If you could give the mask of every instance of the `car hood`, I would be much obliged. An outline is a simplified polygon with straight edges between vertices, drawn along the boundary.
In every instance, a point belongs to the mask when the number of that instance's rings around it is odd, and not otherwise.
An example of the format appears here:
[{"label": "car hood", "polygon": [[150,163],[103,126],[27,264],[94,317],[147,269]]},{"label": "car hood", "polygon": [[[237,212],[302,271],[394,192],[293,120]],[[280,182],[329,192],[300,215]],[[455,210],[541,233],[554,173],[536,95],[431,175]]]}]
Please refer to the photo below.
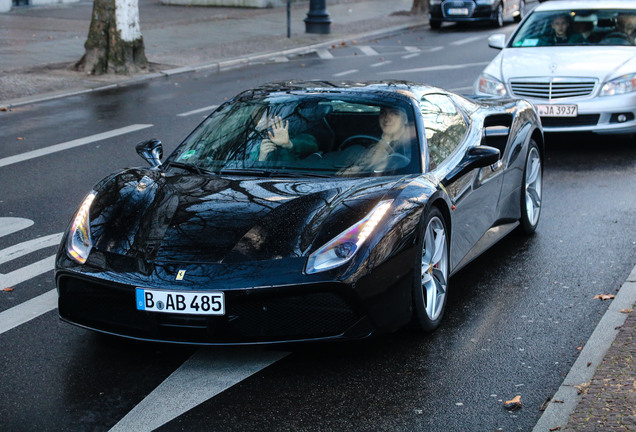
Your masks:
[{"label": "car hood", "polygon": [[566,48],[548,47],[514,48],[504,49],[486,69],[485,72],[506,82],[512,79],[535,77],[569,77],[594,78],[601,82],[629,73],[636,73],[636,47],[587,47],[570,47]]},{"label": "car hood", "polygon": [[148,170],[127,170],[102,183],[96,190],[96,197],[91,210],[91,233],[95,249],[107,253],[122,255],[151,262],[225,263],[307,256],[315,242],[320,246],[365,216],[396,183],[396,178],[343,179],[295,178],[287,179],[217,176],[177,175]]}]

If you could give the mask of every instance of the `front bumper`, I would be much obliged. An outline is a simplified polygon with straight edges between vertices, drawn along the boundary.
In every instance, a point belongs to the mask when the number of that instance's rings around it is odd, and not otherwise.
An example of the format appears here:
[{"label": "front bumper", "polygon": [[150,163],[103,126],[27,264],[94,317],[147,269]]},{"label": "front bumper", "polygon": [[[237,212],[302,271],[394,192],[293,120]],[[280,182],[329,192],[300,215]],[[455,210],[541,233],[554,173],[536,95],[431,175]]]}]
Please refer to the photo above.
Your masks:
[{"label": "front bumper", "polygon": [[[304,259],[295,261],[275,260],[251,265],[235,264],[178,265],[187,270],[185,279],[176,283],[174,276],[178,267],[168,265],[145,267],[118,261],[116,270],[103,270],[114,267],[115,259],[93,251],[86,265],[79,265],[68,259],[63,252],[57,255],[56,282],[59,296],[58,309],[60,318],[69,323],[100,332],[139,340],[204,345],[283,343],[306,341],[363,339],[377,333],[395,330],[410,320],[412,311],[412,266],[404,265],[413,261],[410,249],[384,262],[364,276],[342,280],[329,277],[328,272],[318,275],[304,275],[301,270]],[[180,291],[223,291],[225,298],[225,316],[178,314],[136,310],[136,287]],[[108,266],[90,266],[108,261]]]},{"label": "front bumper", "polygon": [[[534,105],[566,105],[575,104],[578,108],[578,117],[541,117],[543,129],[545,133],[570,133],[589,132],[599,134],[631,134],[636,133],[636,92],[615,96],[555,99],[551,100],[514,95],[509,84],[506,84],[507,95],[522,98],[530,102]],[[482,94],[475,87],[475,93],[482,96],[494,96]],[[621,121],[624,115],[625,121]]]},{"label": "front bumper", "polygon": [[[497,10],[497,5],[477,5],[472,2],[465,2],[460,1],[456,2],[447,2],[440,5],[432,5],[429,10],[429,19],[435,21],[469,22],[482,21],[490,21],[495,19]],[[468,13],[465,15],[450,14],[451,9],[467,9]]]}]

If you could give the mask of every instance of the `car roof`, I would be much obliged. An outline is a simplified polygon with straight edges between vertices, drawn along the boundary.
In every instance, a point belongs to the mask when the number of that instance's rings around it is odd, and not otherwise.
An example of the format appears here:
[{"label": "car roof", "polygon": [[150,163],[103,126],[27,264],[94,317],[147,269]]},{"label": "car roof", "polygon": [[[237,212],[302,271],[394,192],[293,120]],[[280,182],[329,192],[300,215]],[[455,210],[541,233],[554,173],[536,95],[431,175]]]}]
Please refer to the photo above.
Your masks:
[{"label": "car roof", "polygon": [[551,11],[577,9],[636,9],[636,1],[632,0],[575,0],[577,1],[569,0],[563,1],[551,1],[542,3],[533,10],[536,11]]},{"label": "car roof", "polygon": [[290,81],[273,82],[264,84],[254,89],[244,91],[238,97],[257,97],[270,94],[283,92],[306,93],[357,93],[361,94],[368,93],[383,93],[401,99],[419,99],[422,95],[432,93],[449,93],[440,88],[429,85],[399,80],[369,81],[301,81],[292,80]]}]

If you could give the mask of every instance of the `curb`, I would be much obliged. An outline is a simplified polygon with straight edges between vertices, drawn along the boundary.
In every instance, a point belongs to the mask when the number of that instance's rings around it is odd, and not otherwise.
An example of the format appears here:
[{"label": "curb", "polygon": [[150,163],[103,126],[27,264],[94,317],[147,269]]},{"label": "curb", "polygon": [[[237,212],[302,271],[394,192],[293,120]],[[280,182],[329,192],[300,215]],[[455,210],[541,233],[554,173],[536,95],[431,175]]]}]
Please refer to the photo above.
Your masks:
[{"label": "curb", "polygon": [[356,34],[352,34],[322,42],[279,51],[275,51],[254,55],[249,55],[222,61],[169,69],[136,77],[116,83],[78,90],[69,90],[5,101],[0,101],[0,110],[8,110],[12,108],[30,104],[48,101],[121,87],[162,77],[169,77],[181,74],[203,71],[211,71],[217,73],[250,65],[261,64],[275,57],[284,56],[309,54],[319,49],[343,42],[350,42],[359,39],[368,39],[378,36],[386,37],[405,30],[418,28],[429,25],[427,21],[422,23],[415,22],[389,27],[379,30]]},{"label": "curb", "polygon": [[560,403],[550,403],[531,432],[545,432],[559,430],[566,427],[570,416],[575,410],[582,397],[577,388],[591,381],[596,371],[619,332],[620,328],[626,321],[628,314],[619,312],[623,309],[631,309],[636,302],[636,265],[615,297],[592,334],[563,382],[550,401]]}]

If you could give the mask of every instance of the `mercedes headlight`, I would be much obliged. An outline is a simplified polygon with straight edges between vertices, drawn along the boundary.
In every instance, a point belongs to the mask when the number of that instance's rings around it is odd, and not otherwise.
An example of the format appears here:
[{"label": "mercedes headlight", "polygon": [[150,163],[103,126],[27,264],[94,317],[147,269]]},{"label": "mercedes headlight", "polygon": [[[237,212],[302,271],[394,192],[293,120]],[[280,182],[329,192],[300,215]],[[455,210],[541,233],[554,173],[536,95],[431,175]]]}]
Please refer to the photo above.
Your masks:
[{"label": "mercedes headlight", "polygon": [[600,95],[603,96],[610,96],[623,94],[631,92],[636,90],[636,73],[628,74],[611,80],[606,82],[602,87]]},{"label": "mercedes headlight", "polygon": [[476,3],[479,5],[493,5],[497,0],[476,0]]},{"label": "mercedes headlight", "polygon": [[307,274],[317,273],[335,268],[349,261],[365,241],[375,229],[382,218],[391,206],[393,200],[382,201],[368,214],[361,220],[343,232],[311,254],[308,259],[306,271]]},{"label": "mercedes headlight", "polygon": [[482,73],[478,79],[478,85],[477,87],[479,92],[490,95],[502,97],[507,95],[505,85],[501,81],[490,75]]},{"label": "mercedes headlight", "polygon": [[92,242],[90,228],[90,219],[89,214],[92,203],[96,195],[95,192],[91,192],[85,199],[78,209],[70,229],[66,244],[68,255],[81,264],[85,263],[92,248]]}]

